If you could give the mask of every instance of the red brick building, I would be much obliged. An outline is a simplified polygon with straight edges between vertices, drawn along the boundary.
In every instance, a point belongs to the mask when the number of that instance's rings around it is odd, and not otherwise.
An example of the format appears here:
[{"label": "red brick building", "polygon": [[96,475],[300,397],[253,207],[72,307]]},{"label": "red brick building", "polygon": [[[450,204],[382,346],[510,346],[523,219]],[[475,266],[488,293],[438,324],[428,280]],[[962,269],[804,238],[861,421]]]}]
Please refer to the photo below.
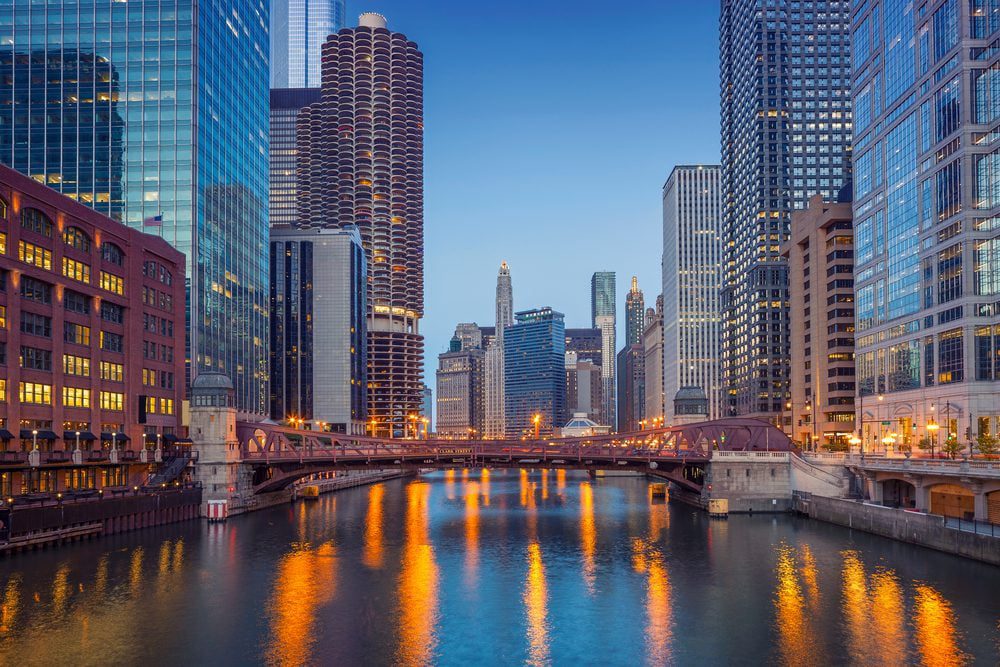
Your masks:
[{"label": "red brick building", "polygon": [[10,169],[0,166],[0,494],[5,497],[28,493],[142,484],[154,455],[140,450],[173,445],[183,436],[180,417],[185,377],[185,257],[161,238],[130,229]]}]

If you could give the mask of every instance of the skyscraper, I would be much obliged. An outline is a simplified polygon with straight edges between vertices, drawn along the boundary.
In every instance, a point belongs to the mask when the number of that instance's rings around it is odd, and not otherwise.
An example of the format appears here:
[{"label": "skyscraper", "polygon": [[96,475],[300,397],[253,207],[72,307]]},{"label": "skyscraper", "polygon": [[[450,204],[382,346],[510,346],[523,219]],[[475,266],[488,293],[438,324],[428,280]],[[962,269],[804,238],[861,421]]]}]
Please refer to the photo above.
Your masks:
[{"label": "skyscraper", "polygon": [[616,298],[616,281],[614,272],[600,271],[593,274],[591,284],[592,326],[601,330],[602,340],[602,410],[605,423],[609,425],[615,424],[615,400]]},{"label": "skyscraper", "polygon": [[297,163],[297,150],[296,137],[298,116],[301,109],[320,100],[322,91],[317,88],[300,88],[296,89],[271,89],[270,94],[269,192],[269,218],[270,226],[297,226],[299,222],[298,214],[296,181]]},{"label": "skyscraper", "polygon": [[640,422],[644,419],[645,393],[644,381],[645,373],[644,369],[645,353],[642,344],[627,345],[619,352],[616,366],[618,389],[617,402],[618,432],[630,432],[640,430]]},{"label": "skyscraper", "polygon": [[334,34],[344,27],[346,17],[345,0],[273,0],[271,4],[270,37],[271,69],[271,88],[279,89],[292,88],[318,88],[321,83],[321,48],[328,35]]},{"label": "skyscraper", "polygon": [[495,311],[496,317],[494,339],[488,347],[485,354],[484,401],[484,410],[483,431],[484,437],[492,439],[504,437],[504,376],[503,331],[513,323],[513,308],[512,283],[509,267],[506,262],[502,262],[497,278]]},{"label": "skyscraper", "polygon": [[[663,188],[663,244],[662,267],[663,291],[662,335],[663,379],[662,388],[666,425],[674,423],[674,396],[683,387],[699,386],[709,399],[709,415],[714,418],[728,415],[720,407],[721,399],[719,355],[721,319],[719,297],[722,278],[722,219],[720,169],[718,165],[679,165],[674,168]],[[765,324],[773,329],[778,322]]]},{"label": "skyscraper", "polygon": [[854,12],[854,180],[856,361],[860,425],[868,442],[887,431],[945,443],[949,438],[968,448],[979,434],[996,435],[1000,426],[1000,251],[1000,155],[995,140],[1000,111],[1000,75],[994,51],[1000,32],[1000,12],[996,2],[947,0],[922,6],[900,0],[864,5]]},{"label": "skyscraper", "polygon": [[484,351],[482,347],[482,334],[478,326],[473,323],[462,323],[457,326],[449,351],[439,355],[439,366],[436,373],[437,389],[437,433],[444,436],[464,438],[477,438],[482,435],[484,412]]},{"label": "skyscraper", "polygon": [[822,0],[809,4],[788,0],[721,0],[720,61],[722,184],[724,203],[724,286],[722,294],[723,328],[722,360],[725,390],[725,415],[748,415],[776,418],[781,412],[788,389],[788,267],[781,257],[781,246],[788,239],[790,211],[804,207],[814,193],[834,200],[848,170],[851,138],[849,0]]},{"label": "skyscraper", "polygon": [[631,287],[626,296],[625,312],[626,318],[626,326],[625,345],[641,344],[644,325],[645,302],[643,292],[638,288],[637,277],[633,276],[631,280]]},{"label": "skyscraper", "polygon": [[515,324],[507,329],[504,335],[505,383],[505,430],[507,438],[518,438],[525,435],[532,436],[536,428],[533,418],[538,415],[538,432],[543,435],[550,435],[565,422],[565,339],[564,316],[548,307],[515,313]]},{"label": "skyscraper", "polygon": [[278,421],[293,416],[335,432],[361,434],[366,433],[366,318],[365,291],[367,267],[358,230],[305,230],[284,227],[271,229],[271,416]]},{"label": "skyscraper", "polygon": [[308,228],[358,226],[368,261],[368,350],[369,422],[375,422],[375,435],[405,435],[411,417],[422,410],[423,338],[418,330],[423,309],[423,55],[402,33],[388,31],[384,16],[363,13],[356,28],[344,29],[330,36],[323,47],[323,99],[299,112],[297,191],[299,223]]},{"label": "skyscraper", "polygon": [[664,417],[663,359],[664,340],[663,336],[664,302],[662,295],[656,298],[656,308],[647,308],[643,340],[644,354],[644,386],[645,390],[643,414],[644,418],[651,421],[655,419]]},{"label": "skyscraper", "polygon": [[[132,226],[161,236],[186,255],[189,313],[188,358],[192,375],[204,370],[226,373],[235,385],[237,408],[244,419],[268,415],[268,263],[267,259],[268,45],[269,3],[262,0],[166,4],[152,0],[121,2],[82,0],[75,3],[17,3],[16,22],[11,11],[0,14],[0,161]],[[38,95],[46,95],[48,107],[37,107]]]}]

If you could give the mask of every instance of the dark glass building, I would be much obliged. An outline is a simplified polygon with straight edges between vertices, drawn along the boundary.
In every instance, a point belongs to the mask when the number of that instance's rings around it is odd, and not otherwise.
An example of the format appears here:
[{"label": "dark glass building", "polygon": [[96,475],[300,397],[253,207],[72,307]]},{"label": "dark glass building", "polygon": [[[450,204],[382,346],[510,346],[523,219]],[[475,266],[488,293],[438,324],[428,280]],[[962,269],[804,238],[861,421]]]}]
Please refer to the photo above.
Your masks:
[{"label": "dark glass building", "polygon": [[505,330],[503,340],[504,350],[505,430],[507,438],[519,438],[524,435],[532,436],[535,428],[533,421],[535,414],[540,417],[539,432],[544,435],[552,434],[565,423],[566,386],[565,367],[565,338],[564,315],[548,307],[515,313],[515,324]]},{"label": "dark glass building", "polygon": [[238,410],[247,419],[267,416],[268,274],[267,250],[268,138],[268,37],[269,3],[264,0],[129,0],[46,1],[17,3],[14,11],[0,11],[0,161],[136,228],[159,235],[186,255],[189,316],[188,359],[191,374],[207,369],[227,374],[235,385]]},{"label": "dark glass building", "polygon": [[319,88],[299,88],[297,89],[274,89],[270,91],[269,202],[269,218],[271,226],[295,226],[299,223],[296,193],[297,149],[296,142],[296,128],[299,112],[305,107],[320,100],[321,91]]}]

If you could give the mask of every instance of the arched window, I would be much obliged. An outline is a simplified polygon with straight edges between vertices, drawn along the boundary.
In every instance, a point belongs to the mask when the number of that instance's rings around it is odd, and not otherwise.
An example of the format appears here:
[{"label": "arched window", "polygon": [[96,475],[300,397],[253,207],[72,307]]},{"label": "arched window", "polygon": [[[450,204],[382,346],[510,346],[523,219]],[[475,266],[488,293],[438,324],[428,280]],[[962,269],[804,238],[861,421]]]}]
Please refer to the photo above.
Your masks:
[{"label": "arched window", "polygon": [[124,262],[124,251],[114,243],[106,242],[101,245],[102,257],[105,261],[115,264],[115,265],[122,266]]},{"label": "arched window", "polygon": [[21,213],[21,222],[22,228],[30,230],[49,238],[52,237],[53,224],[50,218],[43,212],[35,208],[25,207]]},{"label": "arched window", "polygon": [[7,201],[0,197],[0,219],[6,220],[8,212],[8,205]]},{"label": "arched window", "polygon": [[89,237],[84,231],[77,227],[73,226],[67,226],[63,233],[63,241],[68,245],[84,252],[89,252],[91,248],[91,242]]}]

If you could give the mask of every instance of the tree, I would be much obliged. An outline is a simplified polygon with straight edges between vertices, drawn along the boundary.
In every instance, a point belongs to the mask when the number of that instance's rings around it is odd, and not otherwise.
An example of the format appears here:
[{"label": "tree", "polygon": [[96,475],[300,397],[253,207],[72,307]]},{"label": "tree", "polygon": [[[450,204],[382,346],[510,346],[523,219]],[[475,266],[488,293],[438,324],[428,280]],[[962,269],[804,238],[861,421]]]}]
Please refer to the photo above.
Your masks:
[{"label": "tree", "polygon": [[941,452],[947,454],[951,459],[955,459],[958,454],[960,454],[963,448],[961,444],[954,435],[949,435],[942,447]]},{"label": "tree", "polygon": [[998,445],[1000,445],[996,436],[984,432],[979,434],[977,438],[977,445],[979,453],[988,456],[992,456],[998,453]]},{"label": "tree", "polygon": [[922,450],[926,451],[932,449],[932,439],[928,436],[923,436],[918,442],[918,447]]}]

